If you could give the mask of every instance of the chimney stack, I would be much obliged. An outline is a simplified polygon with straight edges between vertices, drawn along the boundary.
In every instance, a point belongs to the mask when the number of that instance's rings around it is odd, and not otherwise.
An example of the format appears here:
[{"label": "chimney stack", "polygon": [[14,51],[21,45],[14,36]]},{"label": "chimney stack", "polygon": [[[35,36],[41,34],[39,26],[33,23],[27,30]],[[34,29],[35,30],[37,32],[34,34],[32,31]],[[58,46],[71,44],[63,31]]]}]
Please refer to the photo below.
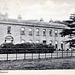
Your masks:
[{"label": "chimney stack", "polygon": [[18,19],[22,20],[20,19],[22,19],[21,15],[18,15]]},{"label": "chimney stack", "polygon": [[44,21],[42,17],[40,20],[40,21]]}]

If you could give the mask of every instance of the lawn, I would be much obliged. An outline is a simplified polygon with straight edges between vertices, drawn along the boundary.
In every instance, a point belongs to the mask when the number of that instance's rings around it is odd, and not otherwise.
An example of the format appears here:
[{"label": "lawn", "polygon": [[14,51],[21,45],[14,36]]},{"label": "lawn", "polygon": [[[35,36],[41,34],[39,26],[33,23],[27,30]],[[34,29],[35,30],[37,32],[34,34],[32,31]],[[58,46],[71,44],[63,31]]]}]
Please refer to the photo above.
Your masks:
[{"label": "lawn", "polygon": [[55,69],[75,69],[75,57],[70,57],[68,58],[57,58],[59,59],[54,58],[50,59],[52,58],[48,59],[38,59],[30,60],[32,59],[28,60],[16,60],[12,61],[14,60],[10,61],[0,61],[0,70],[42,70]]}]

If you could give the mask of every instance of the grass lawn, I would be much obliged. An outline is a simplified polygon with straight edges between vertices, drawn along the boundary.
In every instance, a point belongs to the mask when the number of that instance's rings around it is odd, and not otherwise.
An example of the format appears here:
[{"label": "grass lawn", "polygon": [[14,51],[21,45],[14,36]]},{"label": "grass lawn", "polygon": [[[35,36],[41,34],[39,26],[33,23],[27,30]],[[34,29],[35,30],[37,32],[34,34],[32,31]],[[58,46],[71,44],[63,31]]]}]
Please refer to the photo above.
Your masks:
[{"label": "grass lawn", "polygon": [[42,70],[55,69],[75,69],[75,57],[71,57],[67,58],[61,58],[55,59],[57,58],[53,59],[49,58],[51,59],[39,59],[37,60],[38,59],[30,60],[16,60],[12,61],[14,60],[10,61],[0,61],[0,70]]}]

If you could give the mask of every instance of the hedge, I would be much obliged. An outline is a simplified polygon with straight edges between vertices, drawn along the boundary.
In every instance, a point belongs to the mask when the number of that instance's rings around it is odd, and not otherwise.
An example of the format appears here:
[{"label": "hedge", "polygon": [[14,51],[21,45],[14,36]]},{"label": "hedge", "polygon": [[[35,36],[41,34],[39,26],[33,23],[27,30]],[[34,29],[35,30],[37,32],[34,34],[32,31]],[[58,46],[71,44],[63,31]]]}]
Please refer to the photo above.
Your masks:
[{"label": "hedge", "polygon": [[53,45],[50,45],[38,43],[29,43],[15,44],[10,43],[7,43],[0,45],[0,53],[4,53],[2,54],[7,53],[53,53],[55,50]]}]

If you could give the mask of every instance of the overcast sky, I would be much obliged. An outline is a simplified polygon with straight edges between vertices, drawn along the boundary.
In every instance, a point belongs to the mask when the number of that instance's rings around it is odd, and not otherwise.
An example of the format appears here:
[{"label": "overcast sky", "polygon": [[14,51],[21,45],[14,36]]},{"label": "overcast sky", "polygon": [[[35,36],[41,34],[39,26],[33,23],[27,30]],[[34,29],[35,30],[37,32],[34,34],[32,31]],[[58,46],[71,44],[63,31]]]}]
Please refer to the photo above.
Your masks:
[{"label": "overcast sky", "polygon": [[9,17],[12,18],[17,18],[18,15],[21,15],[23,20],[24,18],[25,20],[30,19],[36,19],[40,20],[40,18],[42,18],[46,21],[49,21],[51,19],[55,21],[56,20],[62,20],[60,21],[64,20],[69,19],[70,14],[71,14],[75,13],[75,0],[0,0],[0,12],[4,14],[7,13],[8,13]]}]

